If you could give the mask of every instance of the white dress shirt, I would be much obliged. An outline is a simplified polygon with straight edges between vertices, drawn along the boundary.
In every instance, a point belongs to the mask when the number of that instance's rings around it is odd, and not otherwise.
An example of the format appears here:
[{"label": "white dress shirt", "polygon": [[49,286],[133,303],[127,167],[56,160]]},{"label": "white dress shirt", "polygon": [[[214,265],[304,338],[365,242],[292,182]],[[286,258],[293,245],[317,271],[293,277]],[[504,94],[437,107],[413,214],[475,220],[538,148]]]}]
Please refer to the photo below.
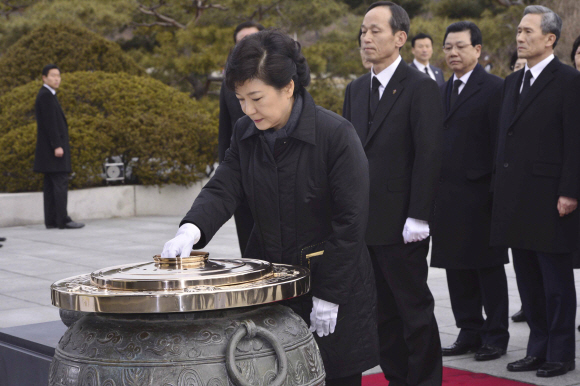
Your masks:
[{"label": "white dress shirt", "polygon": [[[458,79],[462,81],[462,82],[458,89],[458,94],[460,94],[465,86],[467,82],[473,71],[474,70],[471,70],[460,78]],[[451,83],[454,83],[457,78],[455,74],[453,76],[453,82]]]},{"label": "white dress shirt", "polygon": [[372,89],[372,78],[374,77],[378,78],[378,79],[381,84],[379,87],[379,100],[382,96],[386,86],[389,82],[402,59],[400,55],[393,63],[378,74],[374,74],[374,66],[371,72],[371,91]]},{"label": "white dress shirt", "polygon": [[427,68],[428,73],[430,77],[434,80],[436,80],[435,74],[433,72],[429,65],[429,64],[426,66],[421,63],[415,59],[414,58],[413,62],[419,71],[424,72],[425,72],[425,68]]},{"label": "white dress shirt", "polygon": [[522,83],[520,89],[520,94],[522,92],[525,76],[526,71],[530,70],[532,75],[532,77],[530,80],[530,87],[532,86],[535,81],[548,64],[555,58],[554,54],[551,54],[551,55],[535,65],[531,68],[528,67],[527,62],[524,69],[524,76],[522,79]]},{"label": "white dress shirt", "polygon": [[57,94],[56,93],[56,91],[48,85],[47,84],[43,84],[43,86],[50,90],[53,95]]}]

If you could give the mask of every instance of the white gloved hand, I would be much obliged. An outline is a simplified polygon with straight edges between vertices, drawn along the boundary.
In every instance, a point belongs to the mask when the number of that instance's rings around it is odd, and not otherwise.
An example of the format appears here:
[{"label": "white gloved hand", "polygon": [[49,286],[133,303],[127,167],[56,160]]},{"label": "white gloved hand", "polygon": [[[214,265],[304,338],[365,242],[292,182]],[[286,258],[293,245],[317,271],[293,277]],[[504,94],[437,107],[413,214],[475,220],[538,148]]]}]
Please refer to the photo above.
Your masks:
[{"label": "white gloved hand", "polygon": [[339,305],[314,297],[313,298],[313,307],[310,316],[311,324],[310,329],[311,333],[316,331],[319,337],[326,336],[334,332],[337,320],[338,309]]},{"label": "white gloved hand", "polygon": [[162,257],[167,257],[171,258],[180,255],[180,257],[189,257],[193,246],[201,239],[201,232],[196,225],[189,223],[184,223],[178,230],[174,238],[165,243],[161,256]]},{"label": "white gloved hand", "polygon": [[404,239],[404,244],[408,243],[420,241],[425,239],[429,236],[430,232],[429,225],[427,221],[419,220],[411,218],[407,218],[404,227],[402,234]]}]

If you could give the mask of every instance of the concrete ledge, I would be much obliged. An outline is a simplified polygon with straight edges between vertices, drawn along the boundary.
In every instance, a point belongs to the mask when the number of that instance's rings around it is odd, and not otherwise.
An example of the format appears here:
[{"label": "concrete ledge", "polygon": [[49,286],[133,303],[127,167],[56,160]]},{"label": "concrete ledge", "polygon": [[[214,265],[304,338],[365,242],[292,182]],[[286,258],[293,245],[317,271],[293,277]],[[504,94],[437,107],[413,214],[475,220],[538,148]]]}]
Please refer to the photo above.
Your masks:
[{"label": "concrete ledge", "polygon": [[[154,215],[185,215],[202,188],[208,180],[204,179],[187,187],[172,185],[162,187],[146,186],[116,186],[85,189],[69,191],[68,196],[68,212],[73,219],[78,221],[94,219]],[[31,193],[0,193],[0,227],[19,226],[44,223],[43,204],[43,195],[41,191]]]}]

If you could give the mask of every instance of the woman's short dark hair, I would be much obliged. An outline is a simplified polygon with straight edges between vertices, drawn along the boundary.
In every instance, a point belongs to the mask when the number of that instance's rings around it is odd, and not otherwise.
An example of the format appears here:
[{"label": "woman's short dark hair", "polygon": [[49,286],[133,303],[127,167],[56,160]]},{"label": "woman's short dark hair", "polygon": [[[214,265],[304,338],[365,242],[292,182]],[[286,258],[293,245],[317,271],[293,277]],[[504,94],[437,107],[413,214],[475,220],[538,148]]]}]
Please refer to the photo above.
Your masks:
[{"label": "woman's short dark hair", "polygon": [[518,59],[518,55],[517,51],[514,51],[511,56],[510,61],[510,70],[514,71],[515,65]]},{"label": "woman's short dark hair", "polygon": [[578,38],[574,41],[573,46],[571,53],[571,60],[573,65],[576,69],[580,70],[580,69],[576,67],[575,57],[579,46],[580,46],[580,36],[578,36]]},{"label": "woman's short dark hair", "polygon": [[44,67],[42,70],[42,76],[48,76],[49,71],[53,69],[57,69],[60,73],[60,69],[54,64],[49,64],[45,66]]},{"label": "woman's short dark hair", "polygon": [[482,34],[479,28],[475,23],[468,21],[460,21],[450,24],[447,28],[443,40],[443,44],[445,44],[446,39],[449,33],[455,33],[457,32],[470,31],[471,43],[474,46],[478,45],[482,45]]},{"label": "woman's short dark hair", "polygon": [[253,21],[247,21],[240,24],[235,28],[233,36],[234,43],[237,43],[236,38],[238,33],[242,30],[248,28],[255,28],[259,31],[261,31],[265,29],[265,27],[261,24],[257,22]]},{"label": "woman's short dark hair", "polygon": [[310,71],[306,60],[301,51],[301,45],[290,37],[278,30],[268,29],[249,35],[240,41],[234,48],[226,63],[225,78],[226,86],[234,92],[236,86],[253,79],[257,79],[279,90],[287,86],[292,79],[294,83],[294,95],[303,91],[304,87],[308,86],[310,82]]}]

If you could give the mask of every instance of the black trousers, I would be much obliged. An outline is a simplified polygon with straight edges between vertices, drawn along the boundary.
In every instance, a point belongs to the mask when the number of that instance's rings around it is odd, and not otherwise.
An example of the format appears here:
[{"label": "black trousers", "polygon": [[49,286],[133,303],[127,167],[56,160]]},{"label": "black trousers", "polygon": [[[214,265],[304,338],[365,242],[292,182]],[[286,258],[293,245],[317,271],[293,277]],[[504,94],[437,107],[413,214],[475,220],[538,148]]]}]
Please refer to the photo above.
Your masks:
[{"label": "black trousers", "polygon": [[433,386],[442,384],[442,363],[441,346],[438,328],[434,314],[434,299],[427,285],[428,267],[426,259],[429,248],[429,237],[425,240],[416,243],[375,246],[368,246],[375,273],[377,287],[378,311],[378,328],[380,348],[380,366],[391,386]]},{"label": "black trousers", "polygon": [[[468,344],[479,345],[484,344],[506,349],[509,340],[508,323],[509,314],[508,303],[508,288],[504,265],[494,267],[475,269],[446,269],[447,279],[452,309],[457,326],[461,330],[457,339]],[[483,317],[482,308],[485,310],[486,318]]]},{"label": "black trousers", "polygon": [[561,362],[570,361],[575,358],[575,335],[576,295],[573,268],[573,254],[553,254],[512,248],[513,261],[518,287],[522,301],[523,308],[530,330],[527,351],[527,355],[546,359],[550,362]]},{"label": "black trousers", "polygon": [[43,197],[44,199],[44,217],[46,226],[57,227],[64,227],[65,223],[70,222],[67,211],[67,199],[69,174],[65,172],[66,173],[44,173]]},{"label": "black trousers", "polygon": [[360,386],[362,382],[362,373],[361,373],[350,376],[341,378],[330,379],[326,379],[325,384],[326,382],[326,386]]},{"label": "black trousers", "polygon": [[234,216],[238,238],[241,254],[243,256],[251,234],[254,224],[253,216],[245,198],[235,211]]}]

